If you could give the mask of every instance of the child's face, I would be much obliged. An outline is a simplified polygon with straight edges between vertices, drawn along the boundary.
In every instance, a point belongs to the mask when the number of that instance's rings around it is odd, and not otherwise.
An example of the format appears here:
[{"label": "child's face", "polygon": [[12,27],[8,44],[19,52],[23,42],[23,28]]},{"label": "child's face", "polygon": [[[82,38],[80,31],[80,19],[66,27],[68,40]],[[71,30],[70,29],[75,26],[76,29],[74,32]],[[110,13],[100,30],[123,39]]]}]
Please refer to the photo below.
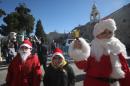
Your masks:
[{"label": "child's face", "polygon": [[98,39],[109,39],[113,36],[113,32],[107,29],[105,29],[104,32],[103,32],[96,36]]},{"label": "child's face", "polygon": [[63,58],[57,55],[55,56],[54,56],[52,60],[53,64],[53,65],[58,66],[62,63]]},{"label": "child's face", "polygon": [[83,48],[82,47],[82,45],[80,41],[80,40],[75,40],[74,44],[74,48],[79,49]]}]

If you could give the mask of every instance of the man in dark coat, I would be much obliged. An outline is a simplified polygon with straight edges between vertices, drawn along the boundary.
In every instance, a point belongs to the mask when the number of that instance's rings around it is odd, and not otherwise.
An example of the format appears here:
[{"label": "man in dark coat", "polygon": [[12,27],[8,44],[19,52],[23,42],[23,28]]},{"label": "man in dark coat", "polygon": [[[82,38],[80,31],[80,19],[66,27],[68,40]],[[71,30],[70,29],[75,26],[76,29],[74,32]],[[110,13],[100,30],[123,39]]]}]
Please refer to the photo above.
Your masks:
[{"label": "man in dark coat", "polygon": [[65,60],[64,56],[62,55],[62,51],[58,48],[57,47],[54,51],[54,53],[52,57],[52,61],[47,68],[46,71],[45,75],[43,80],[44,86],[75,86],[75,76],[74,72],[72,68]]},{"label": "man in dark coat", "polygon": [[43,38],[41,38],[41,44],[38,44],[37,51],[40,63],[44,68],[45,69],[46,69],[47,61],[47,46],[45,46],[45,42]]}]

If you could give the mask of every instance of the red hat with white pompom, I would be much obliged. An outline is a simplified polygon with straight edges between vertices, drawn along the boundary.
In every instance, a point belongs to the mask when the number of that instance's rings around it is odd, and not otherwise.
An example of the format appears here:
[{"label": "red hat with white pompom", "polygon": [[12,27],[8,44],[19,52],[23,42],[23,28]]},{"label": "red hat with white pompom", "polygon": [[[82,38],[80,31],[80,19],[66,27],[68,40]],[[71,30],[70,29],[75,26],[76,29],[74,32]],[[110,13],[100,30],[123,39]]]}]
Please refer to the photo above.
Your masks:
[{"label": "red hat with white pompom", "polygon": [[54,50],[52,58],[57,55],[58,55],[62,58],[65,59],[63,55],[63,51],[59,48],[55,48],[55,50]]},{"label": "red hat with white pompom", "polygon": [[32,48],[32,43],[27,39],[23,41],[23,44],[19,47],[25,46],[29,48]]}]

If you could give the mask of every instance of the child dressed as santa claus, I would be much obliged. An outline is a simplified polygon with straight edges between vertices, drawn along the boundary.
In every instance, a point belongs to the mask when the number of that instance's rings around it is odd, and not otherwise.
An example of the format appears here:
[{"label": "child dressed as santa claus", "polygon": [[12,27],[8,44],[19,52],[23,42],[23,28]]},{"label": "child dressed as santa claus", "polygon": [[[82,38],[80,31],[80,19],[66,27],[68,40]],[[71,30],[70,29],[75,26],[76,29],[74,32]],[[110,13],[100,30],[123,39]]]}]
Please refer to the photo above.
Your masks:
[{"label": "child dressed as santa claus", "polygon": [[83,69],[86,73],[84,81],[84,86],[130,86],[130,81],[129,83],[130,77],[130,71],[128,67],[127,61],[125,60],[127,57],[125,45],[118,39],[114,36],[114,32],[117,28],[114,20],[112,19],[105,19],[107,20],[103,20],[96,24],[93,31],[94,38],[91,43],[91,51],[89,44],[82,38],[78,38],[74,40],[71,44],[69,48],[69,53],[70,57],[74,58],[76,64],[78,68]]},{"label": "child dressed as santa claus", "polygon": [[24,40],[23,43],[22,45],[21,43],[17,56],[13,59],[8,68],[8,71],[6,79],[6,86],[40,86],[40,84],[42,76],[42,71],[40,67],[40,63],[36,54],[35,55],[31,54],[32,46],[31,42],[28,40]]}]

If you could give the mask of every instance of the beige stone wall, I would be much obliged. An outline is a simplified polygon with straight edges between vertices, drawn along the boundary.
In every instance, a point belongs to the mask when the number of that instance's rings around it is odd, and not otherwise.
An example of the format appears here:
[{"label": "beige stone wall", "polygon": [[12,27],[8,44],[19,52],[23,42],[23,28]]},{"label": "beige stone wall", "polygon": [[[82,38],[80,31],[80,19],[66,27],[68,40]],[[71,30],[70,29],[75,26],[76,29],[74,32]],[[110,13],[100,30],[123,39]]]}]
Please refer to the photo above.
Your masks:
[{"label": "beige stone wall", "polygon": [[125,43],[126,46],[130,48],[130,4],[129,4],[125,6],[115,12],[110,15],[109,16],[115,19],[116,23],[117,23],[117,27],[116,36],[124,43]]},{"label": "beige stone wall", "polygon": [[[127,5],[123,7],[109,15],[104,18],[105,19],[106,18],[110,18],[108,17],[114,18],[117,24],[117,28],[118,28],[116,32],[116,37],[120,39],[127,47],[128,48],[130,48],[130,4],[127,4]],[[92,32],[94,27],[95,23],[91,23],[89,22],[85,25],[83,25],[75,28],[79,28],[81,32],[81,36],[85,38],[90,40],[90,42],[93,38]]]}]

